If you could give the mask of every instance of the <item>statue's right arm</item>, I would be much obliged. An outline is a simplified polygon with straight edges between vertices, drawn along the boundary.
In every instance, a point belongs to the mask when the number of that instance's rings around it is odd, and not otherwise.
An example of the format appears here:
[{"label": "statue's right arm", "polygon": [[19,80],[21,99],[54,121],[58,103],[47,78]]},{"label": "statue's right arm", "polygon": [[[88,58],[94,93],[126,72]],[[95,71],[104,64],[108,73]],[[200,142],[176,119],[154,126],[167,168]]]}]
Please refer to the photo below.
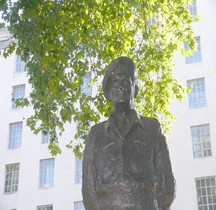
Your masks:
[{"label": "statue's right arm", "polygon": [[83,202],[86,210],[97,210],[97,202],[95,188],[95,181],[94,158],[94,140],[92,132],[92,130],[91,130],[88,136],[86,143],[85,149],[83,155],[83,160],[82,179],[82,186]]}]

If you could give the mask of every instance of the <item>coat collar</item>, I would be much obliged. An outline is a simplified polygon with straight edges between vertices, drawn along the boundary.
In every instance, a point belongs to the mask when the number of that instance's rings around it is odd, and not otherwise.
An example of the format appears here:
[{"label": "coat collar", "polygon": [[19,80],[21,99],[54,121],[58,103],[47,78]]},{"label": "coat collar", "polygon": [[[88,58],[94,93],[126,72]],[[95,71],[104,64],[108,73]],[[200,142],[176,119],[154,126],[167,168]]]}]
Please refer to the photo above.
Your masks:
[{"label": "coat collar", "polygon": [[139,127],[144,128],[144,125],[140,118],[140,117],[134,109],[132,109],[128,115],[129,116],[126,116],[129,123],[124,133],[125,134],[121,134],[121,133],[117,128],[116,124],[118,120],[119,116],[115,116],[117,115],[113,112],[110,116],[106,122],[105,126],[106,130],[107,134],[108,133],[112,130],[119,136],[117,137],[124,137],[130,132],[132,128],[136,125],[141,126]]}]

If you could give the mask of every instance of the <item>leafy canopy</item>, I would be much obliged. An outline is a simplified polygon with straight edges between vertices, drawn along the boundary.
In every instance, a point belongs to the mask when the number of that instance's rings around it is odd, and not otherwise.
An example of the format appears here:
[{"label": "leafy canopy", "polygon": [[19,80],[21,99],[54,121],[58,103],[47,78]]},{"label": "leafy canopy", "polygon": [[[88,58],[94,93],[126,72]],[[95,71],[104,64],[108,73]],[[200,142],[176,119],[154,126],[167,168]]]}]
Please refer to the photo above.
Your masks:
[{"label": "leafy canopy", "polygon": [[[194,20],[188,9],[188,4],[192,4],[192,0],[72,0],[22,0],[16,1],[2,0],[0,6],[2,13],[2,18],[13,35],[13,43],[3,52],[6,57],[15,51],[26,63],[26,70],[32,89],[29,97],[17,102],[20,106],[31,105],[35,113],[26,122],[35,133],[50,131],[51,139],[49,147],[53,156],[61,152],[58,142],[59,136],[63,133],[65,122],[78,121],[78,130],[68,147],[73,149],[76,155],[81,155],[80,150],[83,146],[79,139],[85,139],[91,122],[96,123],[100,120],[101,116],[108,116],[113,107],[110,102],[105,102],[100,85],[96,94],[92,96],[86,95],[82,89],[84,77],[90,72],[92,77],[90,86],[97,85],[99,80],[104,73],[106,66],[116,57],[126,55],[136,62],[140,80],[139,97],[136,101],[136,106],[141,114],[158,118],[162,121],[163,129],[169,130],[171,121],[174,117],[169,108],[173,98],[183,99],[186,89],[172,74],[174,66],[173,61],[176,52],[187,53],[196,49],[196,43],[191,26]],[[189,52],[184,52],[183,42],[189,43],[190,48]]]}]

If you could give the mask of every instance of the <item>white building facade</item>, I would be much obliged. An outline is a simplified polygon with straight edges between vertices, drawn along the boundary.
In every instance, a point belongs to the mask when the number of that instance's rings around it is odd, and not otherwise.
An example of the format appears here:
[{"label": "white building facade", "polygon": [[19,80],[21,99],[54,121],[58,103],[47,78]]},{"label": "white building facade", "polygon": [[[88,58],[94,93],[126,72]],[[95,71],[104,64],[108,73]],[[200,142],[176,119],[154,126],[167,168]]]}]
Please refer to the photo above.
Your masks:
[{"label": "white building facade", "polygon": [[82,202],[81,188],[82,176],[82,161],[75,157],[72,151],[64,147],[71,139],[76,129],[76,125],[66,125],[68,128],[61,138],[61,145],[63,150],[62,154],[55,157],[50,156],[48,149],[49,136],[44,136],[41,134],[33,135],[29,127],[26,126],[26,119],[31,116],[32,112],[31,108],[17,108],[12,98],[28,97],[30,89],[24,68],[24,64],[15,54],[6,59],[0,56],[0,71],[2,75],[0,83],[0,117],[1,115],[0,125],[0,210],[51,210],[56,209],[63,210],[84,210]]},{"label": "white building facade", "polygon": [[[82,203],[81,186],[81,161],[74,156],[71,150],[66,149],[64,146],[72,137],[76,129],[76,125],[66,125],[68,128],[61,138],[61,142],[63,150],[61,155],[56,157],[52,157],[47,149],[49,138],[40,134],[36,136],[32,134],[25,121],[32,113],[31,108],[17,108],[12,99],[29,95],[30,89],[23,64],[15,54],[6,59],[0,56],[0,71],[1,75],[0,82],[0,190],[0,210],[85,210]],[[183,103],[174,102],[172,109],[177,118],[173,124],[173,128],[170,134],[168,141],[173,168],[177,184],[176,198],[172,206],[171,210],[216,210],[216,113],[216,15],[216,0],[197,0],[192,10],[201,16],[201,21],[193,25],[199,46],[198,51],[188,59],[180,55],[176,57],[176,63],[175,74],[182,82],[191,86],[192,90],[188,97]]]},{"label": "white building facade", "polygon": [[200,15],[201,20],[193,25],[194,30],[198,44],[198,51],[188,58],[179,55],[176,58],[176,64],[175,73],[182,83],[191,86],[191,93],[186,97],[183,103],[174,102],[172,109],[177,118],[173,125],[168,142],[174,173],[176,180],[176,198],[172,206],[171,210],[216,210],[216,123],[216,48],[216,0],[196,0],[191,11]]}]

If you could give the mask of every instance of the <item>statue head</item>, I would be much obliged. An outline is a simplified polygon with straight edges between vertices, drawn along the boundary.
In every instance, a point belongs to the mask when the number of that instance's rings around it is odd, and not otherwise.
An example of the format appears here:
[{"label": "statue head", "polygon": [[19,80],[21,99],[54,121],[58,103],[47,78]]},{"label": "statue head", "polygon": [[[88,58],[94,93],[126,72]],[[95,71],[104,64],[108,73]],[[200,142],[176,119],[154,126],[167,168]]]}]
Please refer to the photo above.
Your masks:
[{"label": "statue head", "polygon": [[112,101],[114,105],[121,103],[128,104],[132,105],[131,104],[133,103],[133,99],[137,97],[138,91],[138,85],[137,83],[138,75],[135,64],[130,58],[126,57],[121,57],[114,59],[108,67],[103,80],[103,89],[104,95],[106,99]]}]

